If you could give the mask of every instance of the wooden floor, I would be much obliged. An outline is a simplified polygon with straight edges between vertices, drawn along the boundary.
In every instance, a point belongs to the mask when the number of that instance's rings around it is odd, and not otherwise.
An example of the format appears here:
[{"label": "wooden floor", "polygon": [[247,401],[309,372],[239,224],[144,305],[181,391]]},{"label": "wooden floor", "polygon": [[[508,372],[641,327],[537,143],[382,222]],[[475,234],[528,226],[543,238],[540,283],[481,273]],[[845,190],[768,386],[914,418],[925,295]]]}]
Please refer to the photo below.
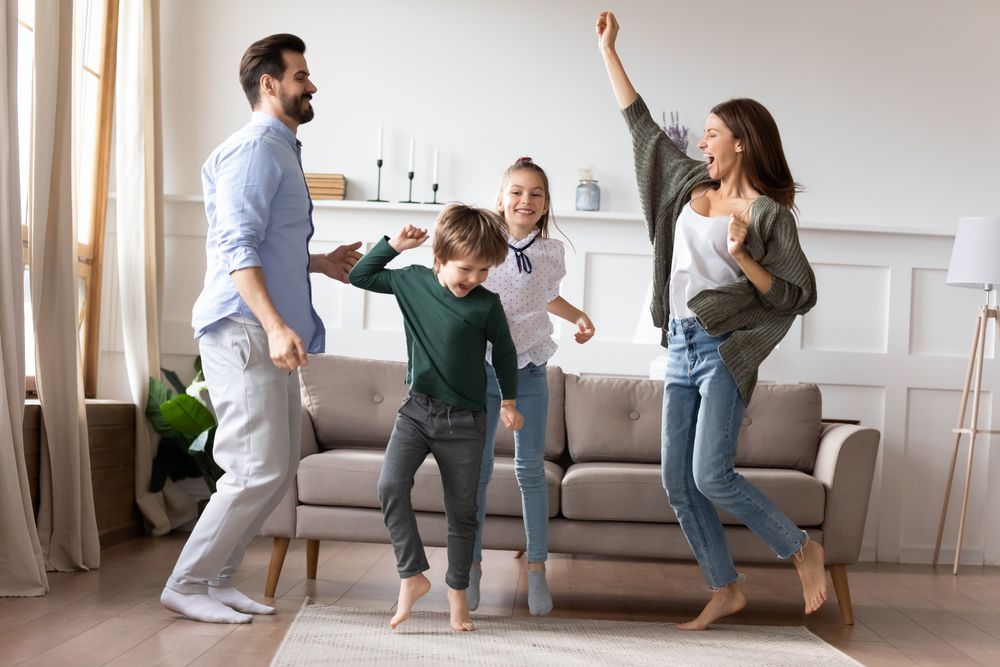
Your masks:
[{"label": "wooden floor", "polygon": [[[385,545],[323,542],[316,581],[305,580],[305,545],[294,540],[277,590],[277,616],[258,616],[251,625],[236,626],[194,623],[161,608],[157,598],[186,536],[135,539],[103,551],[101,569],[90,573],[50,574],[51,592],[43,598],[0,599],[0,666],[185,665],[238,667],[268,665],[305,597],[349,607],[385,609],[388,619],[398,588],[392,549]],[[804,618],[797,578],[789,565],[747,567],[744,588],[751,602],[745,611],[726,622],[742,624],[802,625],[866,665],[1000,665],[1000,568],[964,568],[957,578],[945,567],[933,572],[928,566],[863,564],[848,569],[857,618],[854,627],[842,626],[836,604],[831,601],[812,618]],[[549,579],[555,603],[554,617],[676,622],[693,616],[707,598],[698,569],[691,563],[557,556],[549,559]],[[485,553],[482,614],[527,616],[525,565],[510,552]],[[252,544],[237,575],[240,590],[262,600],[271,540],[260,538]],[[416,609],[447,611],[443,575],[447,558],[442,548],[429,550],[433,589]]]}]

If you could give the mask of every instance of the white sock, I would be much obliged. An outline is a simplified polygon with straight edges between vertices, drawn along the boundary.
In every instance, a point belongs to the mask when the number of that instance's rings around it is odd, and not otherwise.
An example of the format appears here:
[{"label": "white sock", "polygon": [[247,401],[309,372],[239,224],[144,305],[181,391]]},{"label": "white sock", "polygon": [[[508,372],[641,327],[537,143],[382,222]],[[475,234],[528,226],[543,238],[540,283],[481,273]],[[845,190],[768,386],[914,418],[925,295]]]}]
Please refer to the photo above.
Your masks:
[{"label": "white sock", "polygon": [[238,612],[206,594],[183,594],[166,587],[161,594],[160,601],[165,608],[197,621],[219,623],[248,623],[252,621],[252,616]]},{"label": "white sock", "polygon": [[273,607],[261,604],[251,599],[239,591],[234,587],[215,587],[209,586],[209,596],[213,599],[237,611],[247,614],[256,614],[267,615],[274,614],[276,610]]},{"label": "white sock", "polygon": [[529,610],[532,615],[546,615],[551,612],[553,605],[550,591],[547,584],[546,573],[544,570],[528,570],[528,598]]}]

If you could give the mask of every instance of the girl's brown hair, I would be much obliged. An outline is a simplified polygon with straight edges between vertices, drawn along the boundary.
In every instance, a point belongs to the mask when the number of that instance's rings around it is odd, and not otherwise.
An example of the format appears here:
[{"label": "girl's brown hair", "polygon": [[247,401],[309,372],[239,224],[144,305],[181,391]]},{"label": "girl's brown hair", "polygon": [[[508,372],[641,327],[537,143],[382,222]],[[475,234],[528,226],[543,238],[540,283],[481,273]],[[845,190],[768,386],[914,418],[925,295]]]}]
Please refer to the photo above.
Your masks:
[{"label": "girl's brown hair", "polygon": [[499,215],[488,210],[455,203],[445,207],[436,219],[433,246],[435,268],[451,260],[466,257],[487,262],[494,266],[502,264],[506,258],[508,249],[505,223]]},{"label": "girl's brown hair", "polygon": [[743,142],[743,165],[750,183],[753,188],[769,197],[786,208],[796,210],[794,199],[796,194],[802,191],[802,186],[794,181],[785,157],[777,125],[769,111],[757,101],[747,98],[737,98],[718,104],[711,111],[730,129],[736,140]]}]

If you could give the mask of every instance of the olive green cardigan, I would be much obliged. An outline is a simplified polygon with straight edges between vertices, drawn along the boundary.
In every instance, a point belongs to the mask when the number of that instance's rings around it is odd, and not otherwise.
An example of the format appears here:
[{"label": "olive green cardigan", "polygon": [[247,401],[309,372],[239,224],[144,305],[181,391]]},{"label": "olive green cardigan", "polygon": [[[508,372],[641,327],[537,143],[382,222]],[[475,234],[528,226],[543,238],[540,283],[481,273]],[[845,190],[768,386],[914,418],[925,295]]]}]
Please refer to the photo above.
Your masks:
[{"label": "olive green cardigan", "polygon": [[[791,211],[764,195],[752,204],[747,242],[748,253],[773,276],[772,288],[761,295],[745,275],[732,283],[700,292],[687,303],[708,334],[716,336],[731,332],[731,336],[720,345],[720,356],[735,379],[744,402],[749,403],[756,384],[759,366],[786,334],[796,316],[807,312],[816,304],[816,290],[814,274],[799,244],[795,217]],[[641,203],[654,253],[654,297],[651,309],[654,324],[662,329],[669,309],[668,299],[675,223],[683,207],[690,199],[692,188],[711,183],[705,162],[690,158],[680,151],[653,119],[642,98],[638,97],[623,113],[632,137],[636,174]]]}]

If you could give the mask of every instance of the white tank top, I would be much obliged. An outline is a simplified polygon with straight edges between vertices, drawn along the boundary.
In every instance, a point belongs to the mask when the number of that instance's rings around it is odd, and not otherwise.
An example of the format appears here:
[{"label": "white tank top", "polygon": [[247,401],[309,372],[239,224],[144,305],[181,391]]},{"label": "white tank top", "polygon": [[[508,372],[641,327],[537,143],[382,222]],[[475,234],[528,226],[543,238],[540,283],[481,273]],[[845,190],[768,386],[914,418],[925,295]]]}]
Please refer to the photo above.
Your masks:
[{"label": "white tank top", "polygon": [[670,319],[681,319],[695,316],[687,306],[689,300],[703,290],[734,282],[741,274],[739,267],[728,251],[727,244],[730,215],[705,217],[695,212],[689,201],[683,208],[675,224],[669,293]]}]

